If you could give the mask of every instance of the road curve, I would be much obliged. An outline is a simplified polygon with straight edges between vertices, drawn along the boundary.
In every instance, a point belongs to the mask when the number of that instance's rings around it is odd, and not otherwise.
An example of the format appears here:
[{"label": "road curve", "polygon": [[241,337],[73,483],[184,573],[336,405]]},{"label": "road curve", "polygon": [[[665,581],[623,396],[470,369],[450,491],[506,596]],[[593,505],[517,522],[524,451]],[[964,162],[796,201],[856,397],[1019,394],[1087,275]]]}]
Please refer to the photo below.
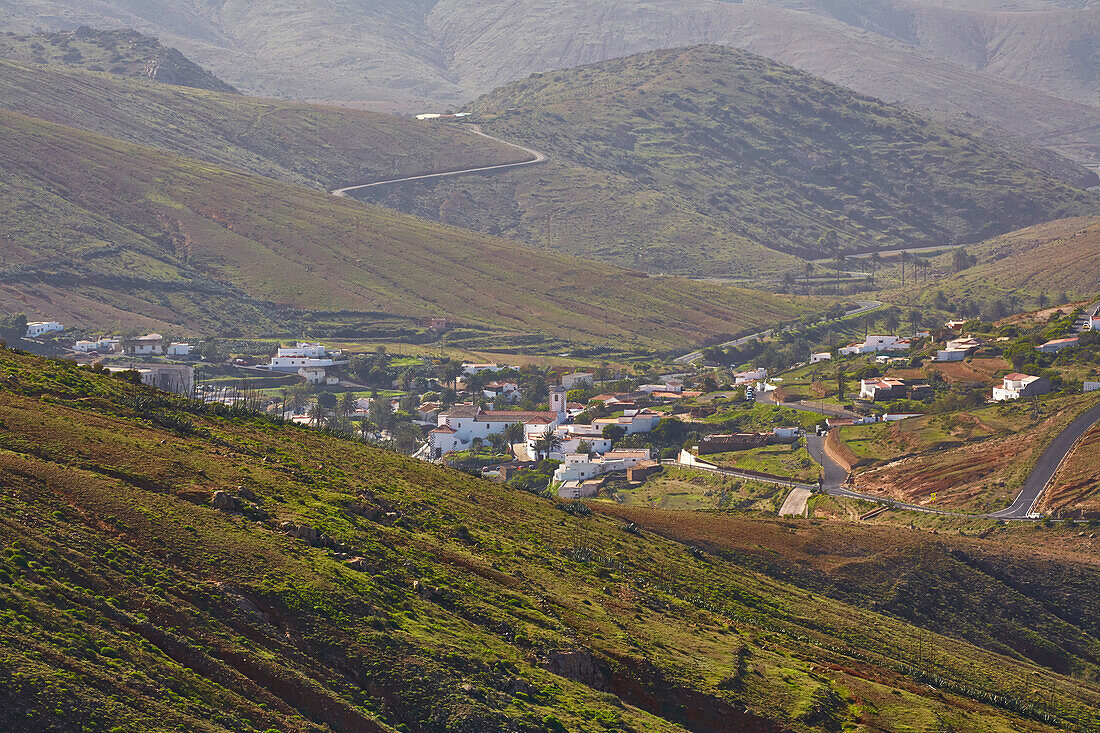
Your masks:
[{"label": "road curve", "polygon": [[1005,509],[990,514],[989,516],[1004,519],[1015,519],[1026,518],[1034,509],[1054,474],[1081,437],[1100,420],[1100,403],[1086,411],[1056,436],[1043,452],[1026,480],[1020,493],[1012,504]]},{"label": "road curve", "polygon": [[338,197],[346,197],[354,191],[393,184],[414,181],[419,181],[481,172],[496,171],[543,163],[549,158],[544,153],[495,137],[484,132],[476,125],[469,124],[465,128],[470,132],[520,150],[533,157],[527,160],[517,162],[460,169],[377,181],[352,185],[332,190],[331,194]]}]

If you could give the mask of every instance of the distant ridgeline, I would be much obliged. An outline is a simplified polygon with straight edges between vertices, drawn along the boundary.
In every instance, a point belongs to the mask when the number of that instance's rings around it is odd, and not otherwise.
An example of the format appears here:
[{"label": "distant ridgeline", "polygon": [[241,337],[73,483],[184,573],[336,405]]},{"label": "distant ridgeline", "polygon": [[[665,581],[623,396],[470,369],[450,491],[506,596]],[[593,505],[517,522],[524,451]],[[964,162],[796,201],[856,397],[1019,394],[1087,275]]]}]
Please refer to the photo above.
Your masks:
[{"label": "distant ridgeline", "polygon": [[8,33],[0,35],[0,58],[31,64],[58,64],[72,66],[129,77],[151,79],[162,83],[236,94],[237,90],[190,60],[177,50],[163,45],[156,39],[131,30],[98,30],[82,26],[73,31],[64,31],[25,36]]}]

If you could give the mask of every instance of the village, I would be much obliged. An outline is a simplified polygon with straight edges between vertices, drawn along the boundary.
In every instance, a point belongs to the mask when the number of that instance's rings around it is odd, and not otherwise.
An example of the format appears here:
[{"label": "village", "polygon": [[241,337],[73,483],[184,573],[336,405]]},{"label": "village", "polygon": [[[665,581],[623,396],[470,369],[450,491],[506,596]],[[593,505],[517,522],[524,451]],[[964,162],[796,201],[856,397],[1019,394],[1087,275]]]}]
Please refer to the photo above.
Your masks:
[{"label": "village", "polygon": [[744,346],[727,367],[728,353],[712,349],[689,365],[670,362],[513,365],[391,353],[380,347],[364,352],[309,342],[273,344],[265,354],[239,353],[211,338],[194,344],[153,333],[126,336],[88,334],[70,340],[61,322],[28,321],[24,340],[58,345],[76,361],[93,364],[153,387],[210,403],[245,406],[285,421],[354,438],[531,491],[570,500],[598,498],[630,502],[634,491],[673,470],[716,471],[761,485],[821,487],[825,461],[839,461],[850,470],[875,463],[864,434],[919,443],[905,432],[875,433],[868,425],[912,425],[997,404],[1026,401],[1037,415],[1041,399],[1066,410],[1064,396],[1076,392],[1084,402],[1100,389],[1100,375],[1091,359],[1100,333],[1100,309],[1077,309],[1067,314],[1059,311],[1034,331],[1051,337],[1024,336],[1021,328],[950,319],[937,328],[913,328],[910,333],[872,333],[822,352],[807,349],[802,361],[762,366],[751,360],[753,347],[765,362],[768,348],[789,338],[780,332],[767,343]]}]

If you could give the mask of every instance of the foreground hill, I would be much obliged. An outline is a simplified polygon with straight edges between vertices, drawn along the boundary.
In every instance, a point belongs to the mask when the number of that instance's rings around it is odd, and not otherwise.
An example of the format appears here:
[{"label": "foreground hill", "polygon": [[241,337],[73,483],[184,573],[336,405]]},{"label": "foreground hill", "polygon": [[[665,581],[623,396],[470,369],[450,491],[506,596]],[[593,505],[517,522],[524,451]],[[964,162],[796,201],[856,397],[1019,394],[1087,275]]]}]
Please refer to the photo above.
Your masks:
[{"label": "foreground hill", "polygon": [[0,58],[23,63],[42,65],[61,65],[109,73],[125,77],[149,79],[168,84],[227,93],[236,93],[235,89],[188,59],[177,50],[163,46],[158,40],[133,31],[121,30],[95,30],[84,26],[75,30],[22,36],[11,33],[0,35]]},{"label": "foreground hill", "polygon": [[535,251],[509,242],[408,217],[289,184],[159,152],[9,112],[0,112],[0,177],[6,192],[0,199],[0,310],[25,310],[75,325],[177,327],[192,332],[295,336],[326,321],[341,326],[349,336],[383,316],[397,316],[411,324],[428,315],[441,315],[463,324],[527,338],[526,344],[553,339],[603,346],[653,346],[668,348],[797,316],[814,304],[760,293],[647,275]]},{"label": "foreground hill", "polygon": [[1096,43],[1097,7],[1080,2],[913,2],[909,0],[775,0],[740,3],[721,0],[581,0],[554,4],[537,0],[439,0],[342,3],[326,0],[304,4],[280,0],[245,3],[211,3],[200,0],[38,0],[0,0],[0,26],[24,32],[41,27],[69,29],[81,24],[113,28],[135,28],[168,41],[243,90],[270,96],[338,101],[404,111],[458,104],[532,73],[589,64],[649,50],[701,44],[722,44],[758,53],[879,98],[917,108],[965,112],[1100,165],[1100,128],[1097,124]]},{"label": "foreground hill", "polygon": [[[465,226],[484,228],[498,224],[534,243],[659,271],[699,274],[743,274],[767,266],[790,267],[789,259],[759,253],[764,248],[808,258],[833,255],[835,230],[842,251],[941,244],[955,240],[970,241],[1056,217],[1100,210],[1100,198],[1065,184],[993,144],[759,57],[723,47],[710,46],[648,53],[570,70],[538,75],[497,90],[468,107],[488,131],[547,152],[556,163],[548,168],[515,171],[488,179],[468,179],[385,190],[382,202]],[[552,243],[546,242],[547,216],[561,233]]]},{"label": "foreground hill", "polygon": [[367,180],[523,160],[528,156],[513,148],[447,125],[430,125],[395,116],[331,107],[313,106],[146,83],[75,68],[29,66],[0,60],[0,107],[121,140],[296,183],[327,189]]},{"label": "foreground hill", "polygon": [[[1046,561],[1005,546],[880,529],[633,512],[634,525],[306,429],[280,425],[249,413],[191,403],[67,364],[1,351],[0,356],[0,619],[0,726],[11,730],[398,731],[754,731],[912,731],[914,722],[979,733],[1087,728],[1100,721],[1100,688],[1091,680],[1100,651],[1095,639],[1096,566],[1085,554]],[[983,645],[924,630],[903,618],[974,637]],[[882,576],[891,577],[891,593],[880,593]]]}]

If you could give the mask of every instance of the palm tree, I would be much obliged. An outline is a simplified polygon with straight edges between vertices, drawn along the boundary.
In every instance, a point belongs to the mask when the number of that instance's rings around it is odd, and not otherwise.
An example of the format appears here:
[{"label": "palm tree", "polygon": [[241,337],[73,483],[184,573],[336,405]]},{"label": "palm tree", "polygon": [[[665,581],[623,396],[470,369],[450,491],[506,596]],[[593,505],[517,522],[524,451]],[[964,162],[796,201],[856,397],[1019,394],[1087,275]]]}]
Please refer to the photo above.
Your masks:
[{"label": "palm tree", "polygon": [[326,416],[326,411],[318,402],[314,402],[310,409],[309,416],[310,426],[319,427],[324,423]]},{"label": "palm tree", "polygon": [[553,428],[548,427],[545,431],[537,440],[535,444],[536,450],[541,459],[544,450],[548,459],[549,454],[562,447],[562,439],[554,432]]},{"label": "palm tree", "polygon": [[517,422],[506,424],[502,430],[501,434],[508,444],[508,449],[509,453],[513,458],[515,457],[514,444],[523,440],[525,436],[525,432],[523,424]]},{"label": "palm tree", "polygon": [[338,406],[339,413],[346,417],[349,416],[357,410],[357,401],[353,392],[345,392],[341,397]]},{"label": "palm tree", "polygon": [[374,429],[373,424],[368,420],[360,420],[358,423],[358,428],[361,440],[368,443],[370,436]]},{"label": "palm tree", "polygon": [[493,433],[488,436],[488,440],[495,454],[499,454],[504,452],[507,441],[503,433]]}]

